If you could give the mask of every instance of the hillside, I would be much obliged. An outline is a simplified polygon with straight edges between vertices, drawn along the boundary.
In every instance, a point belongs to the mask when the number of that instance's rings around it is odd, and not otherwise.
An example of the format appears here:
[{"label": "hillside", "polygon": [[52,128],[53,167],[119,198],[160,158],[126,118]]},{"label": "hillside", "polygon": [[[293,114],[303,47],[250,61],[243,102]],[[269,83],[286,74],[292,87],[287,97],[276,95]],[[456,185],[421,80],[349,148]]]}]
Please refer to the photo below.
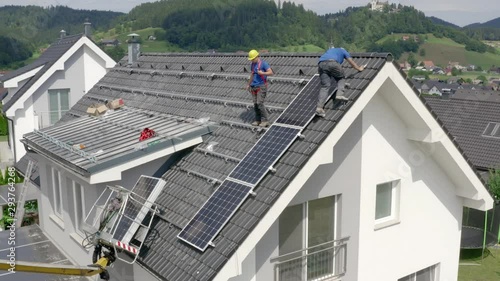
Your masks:
[{"label": "hillside", "polygon": [[[480,53],[466,50],[465,45],[457,43],[448,38],[438,38],[431,34],[426,34],[424,42],[419,47],[419,51],[414,54],[417,61],[432,60],[436,65],[447,66],[450,61],[458,62],[462,65],[475,65],[480,66],[484,69],[488,69],[493,65],[500,65],[500,53],[494,54],[488,52],[484,53]],[[406,34],[395,34],[387,36],[379,41],[379,43],[387,41],[393,41],[401,37]],[[405,54],[400,58],[400,62],[406,60],[409,54]],[[423,48],[426,56],[421,56],[420,53]]]},{"label": "hillside", "polygon": [[441,25],[458,29],[460,29],[460,26],[454,24],[441,19],[433,16],[427,17],[435,24]]},{"label": "hillside", "polygon": [[88,17],[94,30],[106,30],[111,28],[113,21],[118,17],[124,14],[120,13],[107,11],[83,10],[77,10],[62,6],[50,7],[45,8],[36,6],[4,6],[0,8],[0,35],[15,38],[22,41],[30,43],[34,49],[44,44],[48,44],[55,40],[59,36],[59,32],[64,29],[69,34],[83,33],[83,24]]},{"label": "hillside", "polygon": [[497,18],[483,23],[474,23],[466,26],[463,28],[500,28],[500,17]]}]

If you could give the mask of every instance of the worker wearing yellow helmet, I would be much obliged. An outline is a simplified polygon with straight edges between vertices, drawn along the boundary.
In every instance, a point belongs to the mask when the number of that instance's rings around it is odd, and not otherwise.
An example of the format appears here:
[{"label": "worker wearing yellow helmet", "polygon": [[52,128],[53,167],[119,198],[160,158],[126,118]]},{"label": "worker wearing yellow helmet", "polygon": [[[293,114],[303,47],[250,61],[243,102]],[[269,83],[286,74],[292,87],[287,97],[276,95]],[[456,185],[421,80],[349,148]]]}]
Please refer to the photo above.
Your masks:
[{"label": "worker wearing yellow helmet", "polygon": [[258,126],[265,127],[269,126],[269,114],[265,106],[265,101],[267,93],[267,77],[274,74],[268,63],[260,58],[259,53],[255,50],[251,50],[248,54],[248,58],[251,62],[251,75],[248,82],[247,90],[251,93],[254,105],[255,117],[255,121],[251,123],[254,126]]}]

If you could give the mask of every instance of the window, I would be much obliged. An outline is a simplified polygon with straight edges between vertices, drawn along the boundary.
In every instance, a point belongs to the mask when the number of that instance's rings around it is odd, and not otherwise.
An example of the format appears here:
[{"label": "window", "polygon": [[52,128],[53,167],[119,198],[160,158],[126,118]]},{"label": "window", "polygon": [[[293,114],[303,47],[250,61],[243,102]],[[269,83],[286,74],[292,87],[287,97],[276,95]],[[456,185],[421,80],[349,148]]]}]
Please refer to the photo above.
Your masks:
[{"label": "window", "polygon": [[291,280],[299,276],[301,280],[314,280],[332,275],[336,272],[334,254],[331,243],[335,238],[335,233],[336,197],[332,196],[307,202],[303,204],[287,207],[280,216],[279,221],[279,252],[280,256],[293,253],[287,256],[287,259],[308,260],[302,267],[294,267],[294,270],[284,269],[280,274],[284,280]]},{"label": "window", "polygon": [[398,281],[438,281],[437,270],[438,265],[434,265],[432,266],[411,274],[402,278],[398,279]]},{"label": "window", "polygon": [[83,233],[80,228],[85,219],[85,196],[83,188],[80,184],[72,180],[73,184],[73,188],[74,212],[75,231],[79,234],[83,236]]},{"label": "window", "polygon": [[69,89],[56,89],[54,90],[48,90],[49,100],[49,108],[50,124],[52,125],[58,121],[69,109]]},{"label": "window", "polygon": [[58,218],[62,219],[62,209],[63,211],[62,202],[63,202],[62,197],[61,177],[59,171],[53,168],[52,169],[52,173],[53,193],[53,203],[54,213]]},{"label": "window", "polygon": [[490,122],[487,126],[483,133],[483,136],[486,137],[491,137],[500,138],[500,123]]},{"label": "window", "polygon": [[376,200],[375,217],[376,227],[383,227],[399,222],[399,196],[400,182],[399,180],[376,185]]}]

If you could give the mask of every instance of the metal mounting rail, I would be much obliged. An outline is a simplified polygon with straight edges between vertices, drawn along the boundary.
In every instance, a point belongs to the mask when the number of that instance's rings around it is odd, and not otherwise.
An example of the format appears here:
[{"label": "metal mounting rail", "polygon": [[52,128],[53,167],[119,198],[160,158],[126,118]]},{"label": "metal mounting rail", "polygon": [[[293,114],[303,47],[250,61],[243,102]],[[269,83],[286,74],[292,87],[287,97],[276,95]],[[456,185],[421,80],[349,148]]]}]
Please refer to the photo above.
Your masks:
[{"label": "metal mounting rail", "polygon": [[34,130],[34,133],[53,143],[59,147],[66,150],[78,155],[81,157],[86,159],[93,163],[97,163],[97,158],[86,152],[82,150],[78,150],[67,144],[55,138],[44,132],[38,130]]}]

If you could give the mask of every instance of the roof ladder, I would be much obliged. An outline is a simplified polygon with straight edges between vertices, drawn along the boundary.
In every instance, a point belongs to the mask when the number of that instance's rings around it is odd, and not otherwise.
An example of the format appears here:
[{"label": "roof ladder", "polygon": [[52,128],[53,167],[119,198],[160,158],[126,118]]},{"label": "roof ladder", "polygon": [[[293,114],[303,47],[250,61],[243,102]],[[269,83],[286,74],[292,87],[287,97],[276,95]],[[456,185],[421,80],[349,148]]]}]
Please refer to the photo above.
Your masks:
[{"label": "roof ladder", "polygon": [[25,175],[23,184],[20,191],[18,204],[17,205],[15,216],[16,222],[16,227],[21,227],[23,220],[23,219],[25,212],[25,207],[24,209],[26,195],[32,172],[34,166],[34,162],[33,160],[29,160]]}]

